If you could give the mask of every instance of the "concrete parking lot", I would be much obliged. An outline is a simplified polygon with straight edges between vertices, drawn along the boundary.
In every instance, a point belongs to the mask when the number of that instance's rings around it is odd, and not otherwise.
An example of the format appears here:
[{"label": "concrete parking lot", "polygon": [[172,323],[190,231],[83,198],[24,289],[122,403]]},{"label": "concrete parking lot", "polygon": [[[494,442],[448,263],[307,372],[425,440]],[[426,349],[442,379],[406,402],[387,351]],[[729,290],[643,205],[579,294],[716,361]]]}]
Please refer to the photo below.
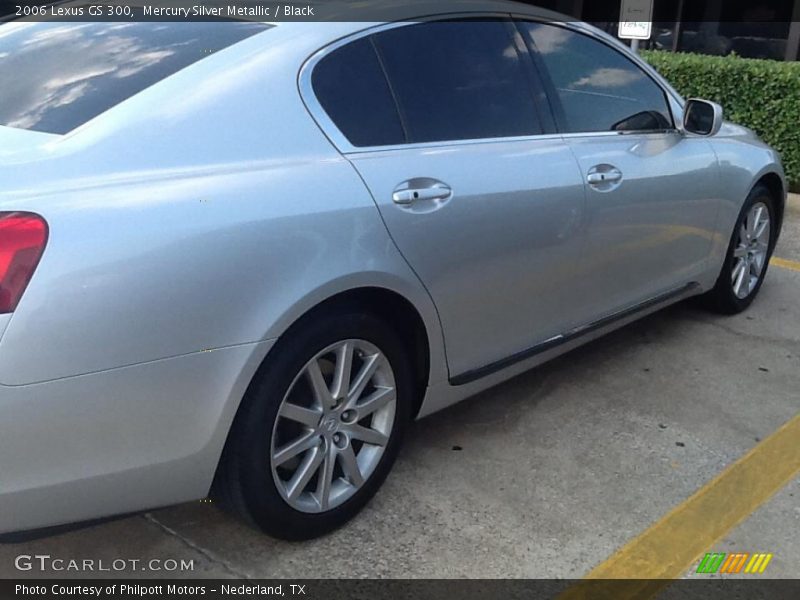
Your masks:
[{"label": "concrete parking lot", "polygon": [[[711,315],[686,302],[634,324],[485,393],[414,425],[392,475],[370,506],[347,527],[319,541],[291,544],[268,539],[204,502],[183,505],[22,544],[0,545],[0,577],[83,576],[87,573],[18,572],[13,561],[18,554],[44,554],[69,559],[193,559],[194,571],[181,573],[127,572],[133,576],[239,577],[256,578],[394,577],[581,578],[679,505],[796,415],[800,406],[800,197],[792,198],[781,243],[760,297],[748,313],[728,318]],[[748,513],[730,519],[730,528],[718,539],[709,538],[707,551],[770,552],[774,556],[764,577],[796,577],[800,572],[800,479],[794,478],[769,500],[757,498],[764,491],[745,485],[737,493],[752,499]]]}]

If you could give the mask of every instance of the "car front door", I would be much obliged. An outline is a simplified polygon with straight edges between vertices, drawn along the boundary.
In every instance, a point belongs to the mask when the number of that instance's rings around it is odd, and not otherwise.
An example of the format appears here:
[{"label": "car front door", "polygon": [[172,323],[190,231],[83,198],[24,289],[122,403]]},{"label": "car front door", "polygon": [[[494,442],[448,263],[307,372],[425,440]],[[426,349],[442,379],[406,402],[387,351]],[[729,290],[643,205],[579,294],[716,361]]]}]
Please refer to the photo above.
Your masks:
[{"label": "car front door", "polygon": [[431,294],[441,317],[452,381],[465,382],[567,329],[575,288],[574,272],[580,250],[585,196],[580,173],[570,149],[554,131],[553,121],[522,39],[509,20],[437,21],[389,26],[332,50],[314,66],[312,81],[315,98],[344,138],[337,143],[368,185],[394,242]]},{"label": "car front door", "polygon": [[676,129],[666,92],[648,73],[622,53],[601,40],[561,25],[520,21],[520,30],[535,47],[532,54],[548,89],[561,131],[578,161],[586,189],[587,201],[586,245],[578,272],[580,307],[579,318],[588,323],[689,286],[705,270],[716,228],[718,175],[716,156],[708,140],[684,135]]}]

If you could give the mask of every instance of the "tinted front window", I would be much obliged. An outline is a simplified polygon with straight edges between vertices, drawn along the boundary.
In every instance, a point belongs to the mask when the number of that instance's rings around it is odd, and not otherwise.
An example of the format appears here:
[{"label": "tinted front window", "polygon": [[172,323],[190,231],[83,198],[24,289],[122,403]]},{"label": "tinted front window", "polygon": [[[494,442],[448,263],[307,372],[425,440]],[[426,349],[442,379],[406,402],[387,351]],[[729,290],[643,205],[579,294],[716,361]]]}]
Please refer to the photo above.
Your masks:
[{"label": "tinted front window", "polygon": [[563,110],[566,130],[572,132],[665,130],[672,127],[673,123],[664,92],[646,73],[616,50],[596,40],[560,27],[535,23],[524,23],[523,27],[528,29],[553,83]]},{"label": "tinted front window", "polygon": [[444,21],[405,26],[376,34],[374,38],[398,104],[409,142],[422,142],[532,135],[540,132],[529,81],[506,24],[500,21]]},{"label": "tinted front window", "polygon": [[11,23],[0,26],[0,125],[59,134],[66,133],[160,80],[214,52],[267,29],[266,25],[254,23]]},{"label": "tinted front window", "polygon": [[393,98],[371,42],[368,38],[363,38],[334,51],[323,58],[315,68],[312,77],[312,83],[315,95],[331,119],[354,146],[373,146],[399,144],[406,141]]}]

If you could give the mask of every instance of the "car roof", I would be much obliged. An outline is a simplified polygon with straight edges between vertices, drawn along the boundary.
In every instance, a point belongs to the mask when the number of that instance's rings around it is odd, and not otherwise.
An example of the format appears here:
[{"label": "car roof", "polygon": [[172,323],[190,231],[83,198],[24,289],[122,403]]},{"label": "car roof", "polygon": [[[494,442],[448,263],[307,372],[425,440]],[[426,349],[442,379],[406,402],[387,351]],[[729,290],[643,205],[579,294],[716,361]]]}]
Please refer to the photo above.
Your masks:
[{"label": "car roof", "polygon": [[[329,1],[311,0],[307,5],[318,9],[316,13],[316,20],[267,20],[285,33],[292,31],[293,35],[302,31],[302,35],[315,38],[320,42],[357,33],[373,26],[385,23],[421,20],[431,18],[452,16],[467,16],[471,14],[524,15],[541,21],[569,23],[574,28],[587,32],[600,33],[596,29],[570,16],[529,4],[507,0],[406,0],[400,2],[385,0],[333,0]],[[318,27],[309,27],[315,23]]]}]

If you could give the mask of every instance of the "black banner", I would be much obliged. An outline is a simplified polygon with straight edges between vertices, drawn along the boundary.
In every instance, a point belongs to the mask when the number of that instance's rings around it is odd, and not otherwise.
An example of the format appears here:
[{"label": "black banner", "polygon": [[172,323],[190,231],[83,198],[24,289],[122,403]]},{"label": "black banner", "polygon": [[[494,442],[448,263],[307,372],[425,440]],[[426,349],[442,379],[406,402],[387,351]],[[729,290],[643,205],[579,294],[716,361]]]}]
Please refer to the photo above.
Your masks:
[{"label": "black banner", "polygon": [[83,600],[91,598],[105,600],[131,599],[146,600],[193,598],[216,600],[235,598],[266,599],[283,598],[299,600],[381,600],[386,599],[431,600],[493,600],[497,598],[527,600],[551,599],[558,600],[598,599],[619,600],[653,598],[668,600],[738,600],[768,600],[800,597],[800,580],[771,580],[750,576],[746,579],[696,578],[673,581],[665,580],[366,580],[90,580],[0,580],[0,595],[1,599]]},{"label": "black banner", "polygon": [[[97,0],[52,2],[47,0],[0,0],[0,17],[30,21],[134,21],[198,21],[231,20],[322,22],[327,21],[381,21],[412,20],[416,14],[420,17],[453,11],[480,10],[508,12],[513,9],[511,3],[473,2],[467,4],[459,0],[431,0],[427,2],[414,1],[411,15],[407,4],[400,0],[373,0],[358,2],[343,0],[318,0],[281,2],[261,0]],[[786,23],[797,17],[792,8],[796,0],[725,0],[724,5],[711,5],[709,0],[699,0],[685,5],[673,0],[654,0],[654,20],[660,22],[695,22]],[[596,0],[580,3],[569,0],[529,0],[516,3],[523,7],[527,4],[557,10],[545,16],[549,20],[579,20],[610,23],[620,21],[620,0]]]}]

